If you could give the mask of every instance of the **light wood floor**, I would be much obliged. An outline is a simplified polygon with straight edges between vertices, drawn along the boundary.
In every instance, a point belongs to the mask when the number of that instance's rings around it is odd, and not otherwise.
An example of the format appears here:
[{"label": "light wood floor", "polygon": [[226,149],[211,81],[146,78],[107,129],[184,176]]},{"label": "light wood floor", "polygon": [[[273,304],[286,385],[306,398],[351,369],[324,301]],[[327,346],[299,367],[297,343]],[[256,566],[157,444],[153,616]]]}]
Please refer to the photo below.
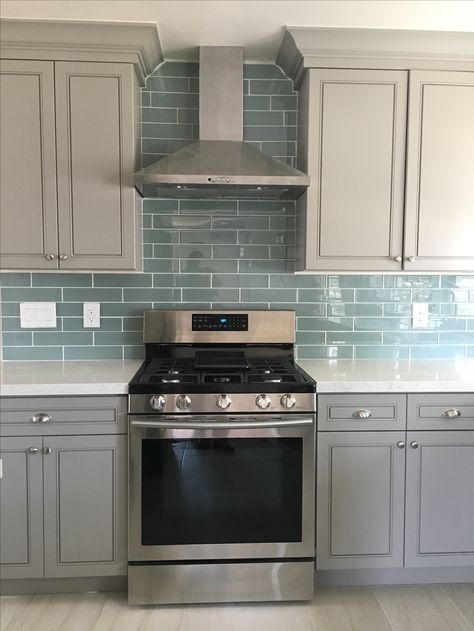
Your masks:
[{"label": "light wood floor", "polygon": [[319,588],[311,604],[270,604],[202,606],[128,607],[125,594],[97,593],[2,597],[0,601],[1,631],[186,631],[474,631],[474,588],[474,584],[340,588]]}]

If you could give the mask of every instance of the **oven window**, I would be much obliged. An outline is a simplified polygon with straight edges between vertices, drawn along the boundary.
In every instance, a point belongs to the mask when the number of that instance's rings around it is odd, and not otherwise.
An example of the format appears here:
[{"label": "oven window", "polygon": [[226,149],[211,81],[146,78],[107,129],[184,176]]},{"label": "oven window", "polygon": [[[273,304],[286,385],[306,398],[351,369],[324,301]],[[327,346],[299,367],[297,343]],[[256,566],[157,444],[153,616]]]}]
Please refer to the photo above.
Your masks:
[{"label": "oven window", "polygon": [[300,542],[302,538],[302,438],[274,438],[203,439],[184,440],[148,439],[142,440],[142,545],[290,542]]}]

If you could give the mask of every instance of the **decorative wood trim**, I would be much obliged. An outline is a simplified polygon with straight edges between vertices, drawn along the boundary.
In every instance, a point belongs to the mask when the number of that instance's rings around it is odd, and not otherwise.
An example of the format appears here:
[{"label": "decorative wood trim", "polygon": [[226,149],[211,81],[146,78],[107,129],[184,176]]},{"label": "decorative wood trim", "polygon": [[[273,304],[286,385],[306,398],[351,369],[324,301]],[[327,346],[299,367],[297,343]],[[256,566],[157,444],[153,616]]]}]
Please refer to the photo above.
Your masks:
[{"label": "decorative wood trim", "polygon": [[305,68],[348,68],[399,69],[474,70],[474,32],[430,31],[381,29],[328,28],[308,27],[287,27],[284,37],[277,56],[276,62],[284,71],[299,86]]},{"label": "decorative wood trim", "polygon": [[163,57],[156,23],[148,23],[80,21],[1,19],[0,24],[1,33],[0,44],[0,59],[34,59],[70,61],[89,61],[130,63],[134,65],[140,84],[144,85],[145,79],[163,61]]}]

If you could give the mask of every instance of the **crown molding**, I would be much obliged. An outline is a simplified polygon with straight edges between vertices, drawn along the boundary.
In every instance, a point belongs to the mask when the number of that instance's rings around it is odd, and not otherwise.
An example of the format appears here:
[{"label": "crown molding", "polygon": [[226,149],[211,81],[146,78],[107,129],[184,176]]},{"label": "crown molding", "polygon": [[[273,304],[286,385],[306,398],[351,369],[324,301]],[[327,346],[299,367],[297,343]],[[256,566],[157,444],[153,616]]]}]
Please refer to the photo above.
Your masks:
[{"label": "crown molding", "polygon": [[408,70],[412,69],[427,69],[465,71],[474,71],[474,32],[429,31],[405,30],[298,27],[287,27],[275,62],[298,84],[305,68],[360,68]]},{"label": "crown molding", "polygon": [[163,61],[163,57],[156,23],[146,23],[44,20],[2,19],[0,23],[0,58],[56,60],[113,62],[130,63],[134,65],[140,84],[143,85],[147,76]]}]

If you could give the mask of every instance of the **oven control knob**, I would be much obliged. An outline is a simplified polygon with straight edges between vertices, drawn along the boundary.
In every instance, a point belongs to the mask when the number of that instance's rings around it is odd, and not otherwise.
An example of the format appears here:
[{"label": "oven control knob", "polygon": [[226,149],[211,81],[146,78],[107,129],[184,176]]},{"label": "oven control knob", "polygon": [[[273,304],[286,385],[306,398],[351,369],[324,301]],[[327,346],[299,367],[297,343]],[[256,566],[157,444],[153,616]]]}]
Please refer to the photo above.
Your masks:
[{"label": "oven control knob", "polygon": [[286,409],[290,409],[294,407],[296,403],[296,398],[291,394],[286,394],[281,397],[280,402],[282,407]]},{"label": "oven control knob", "polygon": [[262,395],[257,396],[255,402],[257,406],[261,409],[266,409],[271,405],[271,401],[270,397],[264,394],[260,394]]},{"label": "oven control knob", "polygon": [[225,395],[219,395],[216,400],[216,406],[221,409],[225,409],[229,408],[231,404],[231,400],[229,396]]},{"label": "oven control knob", "polygon": [[152,396],[150,399],[150,406],[155,410],[159,411],[163,410],[164,407],[166,402],[165,397],[161,395],[155,395],[157,396]]},{"label": "oven control knob", "polygon": [[185,395],[179,395],[176,400],[176,406],[181,410],[188,410],[191,404],[191,399],[189,396]]}]

